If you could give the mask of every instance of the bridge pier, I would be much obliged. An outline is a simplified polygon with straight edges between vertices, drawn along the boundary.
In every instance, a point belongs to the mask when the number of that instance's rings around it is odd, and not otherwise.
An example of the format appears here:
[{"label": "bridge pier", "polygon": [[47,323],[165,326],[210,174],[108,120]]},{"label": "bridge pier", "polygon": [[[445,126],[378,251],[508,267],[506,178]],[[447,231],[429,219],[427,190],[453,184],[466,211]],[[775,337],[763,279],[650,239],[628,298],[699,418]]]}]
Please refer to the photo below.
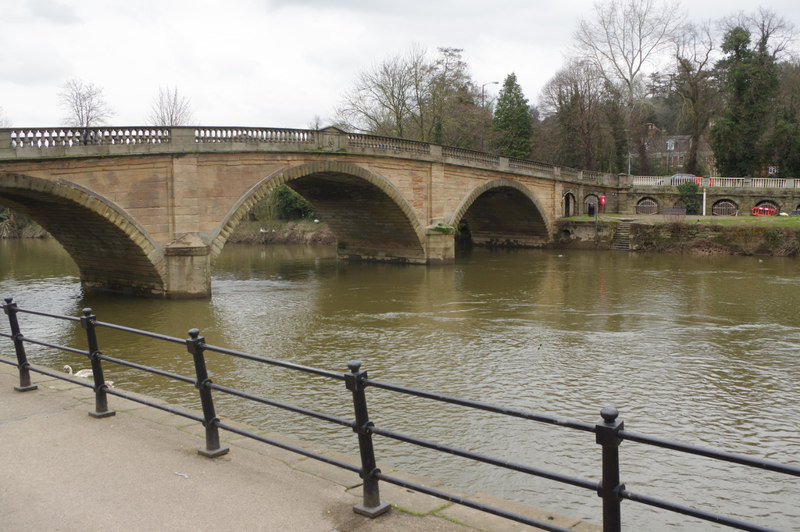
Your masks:
[{"label": "bridge pier", "polygon": [[440,224],[429,227],[426,232],[426,252],[428,264],[450,264],[454,262],[455,258],[455,228],[448,226]]},{"label": "bridge pier", "polygon": [[164,253],[167,274],[166,279],[165,294],[168,299],[211,298],[211,262],[210,247],[195,233],[187,233],[175,239],[164,248]]}]

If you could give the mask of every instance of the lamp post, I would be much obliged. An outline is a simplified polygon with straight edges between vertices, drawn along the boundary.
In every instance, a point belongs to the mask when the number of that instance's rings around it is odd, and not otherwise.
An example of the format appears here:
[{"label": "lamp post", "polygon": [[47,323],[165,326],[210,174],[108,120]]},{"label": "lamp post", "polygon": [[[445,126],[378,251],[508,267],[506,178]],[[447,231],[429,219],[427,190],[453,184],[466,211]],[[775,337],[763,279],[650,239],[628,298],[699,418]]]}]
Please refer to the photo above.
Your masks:
[{"label": "lamp post", "polygon": [[[493,82],[488,82],[481,85],[481,105],[482,113],[485,109],[485,85],[495,85],[500,83],[497,81],[491,81]],[[484,149],[484,123],[485,121],[483,115],[481,115],[481,151],[485,150]]]}]

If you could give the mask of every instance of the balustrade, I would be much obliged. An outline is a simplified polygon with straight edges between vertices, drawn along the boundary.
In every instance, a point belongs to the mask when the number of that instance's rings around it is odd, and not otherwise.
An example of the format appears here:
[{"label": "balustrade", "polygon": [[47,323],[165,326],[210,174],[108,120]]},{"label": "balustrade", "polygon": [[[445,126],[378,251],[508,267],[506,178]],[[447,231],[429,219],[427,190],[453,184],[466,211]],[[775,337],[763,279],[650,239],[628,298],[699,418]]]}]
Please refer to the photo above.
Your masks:
[{"label": "balustrade", "polygon": [[[291,144],[304,146],[308,149],[323,148],[323,137],[342,137],[342,143],[327,142],[327,149],[367,150],[426,159],[444,159],[468,165],[495,168],[513,173],[596,183],[611,182],[612,174],[561,167],[530,160],[502,157],[494,154],[448,146],[437,146],[424,142],[365,134],[343,132],[335,129],[325,130],[310,130],[279,128],[224,127],[138,127],[96,127],[16,128],[0,129],[0,154],[6,153],[12,159],[19,155],[29,159],[32,155],[29,151],[18,154],[11,150],[37,148],[44,157],[50,149],[59,148],[77,156],[81,155],[81,149],[96,146],[170,144],[176,153],[186,150],[196,151],[196,144],[227,144],[240,143],[257,144],[256,150],[272,144],[279,148]],[[704,178],[659,176],[630,176],[632,186],[649,186],[676,185],[686,181],[703,179],[710,187],[763,188],[800,188],[800,179],[723,177]],[[86,155],[92,156],[97,151],[86,151]],[[148,153],[144,147],[142,153]]]},{"label": "balustrade", "polygon": [[426,155],[430,154],[430,144],[422,142],[396,138],[350,133],[347,137],[349,145],[356,148],[395,152],[400,153],[409,153],[419,155]]},{"label": "balustrade", "polygon": [[39,129],[13,129],[10,133],[11,148],[27,148],[31,147],[43,149],[59,147],[75,147],[91,145],[140,144],[155,144],[168,143],[170,139],[170,128],[79,128]]},{"label": "balustrade", "polygon": [[451,147],[443,147],[442,152],[444,157],[447,158],[460,160],[472,164],[495,166],[499,166],[500,162],[500,158],[499,156],[482,152],[459,148]]},{"label": "balustrade", "polygon": [[315,131],[309,130],[284,129],[276,128],[240,128],[218,127],[210,127],[208,128],[195,128],[194,136],[197,143],[222,143],[245,142],[256,142],[286,144],[288,143],[311,144],[316,142]]}]

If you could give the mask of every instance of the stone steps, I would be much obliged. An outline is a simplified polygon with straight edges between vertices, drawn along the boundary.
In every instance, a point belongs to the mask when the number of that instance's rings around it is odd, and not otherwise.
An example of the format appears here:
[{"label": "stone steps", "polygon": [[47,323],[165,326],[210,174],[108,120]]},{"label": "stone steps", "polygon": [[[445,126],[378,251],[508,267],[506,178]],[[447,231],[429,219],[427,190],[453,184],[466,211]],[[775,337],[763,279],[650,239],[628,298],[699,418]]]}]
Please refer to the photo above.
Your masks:
[{"label": "stone steps", "polygon": [[618,225],[611,244],[611,249],[629,251],[630,249],[630,234],[631,222],[621,221]]}]

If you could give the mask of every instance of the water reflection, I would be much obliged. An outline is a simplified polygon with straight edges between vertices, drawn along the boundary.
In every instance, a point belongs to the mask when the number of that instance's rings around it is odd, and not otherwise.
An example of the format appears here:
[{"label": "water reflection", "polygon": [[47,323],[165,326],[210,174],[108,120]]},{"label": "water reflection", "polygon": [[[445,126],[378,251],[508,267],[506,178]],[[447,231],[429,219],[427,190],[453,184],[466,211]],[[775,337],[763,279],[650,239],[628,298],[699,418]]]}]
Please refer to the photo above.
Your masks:
[{"label": "water reflection", "polygon": [[[565,251],[492,252],[479,250],[460,256],[453,267],[421,267],[337,262],[331,248],[227,246],[215,267],[211,301],[160,301],[81,293],[74,266],[58,247],[48,242],[0,242],[0,292],[25,306],[78,316],[83,307],[93,307],[99,319],[180,337],[196,326],[209,343],[344,372],[348,360],[360,359],[372,378],[595,422],[602,405],[619,407],[628,429],[798,464],[800,454],[797,346],[800,342],[800,317],[792,295],[800,276],[795,260],[740,257],[694,257]],[[596,480],[600,455],[591,435],[577,435],[516,420],[509,421],[371,390],[372,417],[381,424],[487,454],[510,454],[510,459]],[[798,483],[760,473],[729,466],[624,444],[625,481],[629,489],[690,504],[708,495],[713,510],[749,518],[766,514],[764,524],[785,529],[800,521]],[[411,471],[426,462],[425,472],[467,492],[487,491],[599,523],[599,501],[595,495],[450,458],[379,439],[376,444],[381,462]],[[208,364],[214,381],[348,418],[351,408],[342,384],[210,354]],[[218,412],[269,430],[292,433],[352,453],[354,435],[265,407],[247,406],[220,396]],[[100,329],[102,351],[192,376],[191,360],[183,346],[158,344]],[[185,406],[198,407],[193,388],[113,367],[106,375],[127,389],[156,394]],[[678,528],[715,529],[683,518],[625,504],[625,522],[633,529],[667,522]],[[47,325],[25,316],[24,331],[60,342],[84,345],[83,332],[77,324]],[[37,353],[35,362],[80,366],[80,358]]]}]

